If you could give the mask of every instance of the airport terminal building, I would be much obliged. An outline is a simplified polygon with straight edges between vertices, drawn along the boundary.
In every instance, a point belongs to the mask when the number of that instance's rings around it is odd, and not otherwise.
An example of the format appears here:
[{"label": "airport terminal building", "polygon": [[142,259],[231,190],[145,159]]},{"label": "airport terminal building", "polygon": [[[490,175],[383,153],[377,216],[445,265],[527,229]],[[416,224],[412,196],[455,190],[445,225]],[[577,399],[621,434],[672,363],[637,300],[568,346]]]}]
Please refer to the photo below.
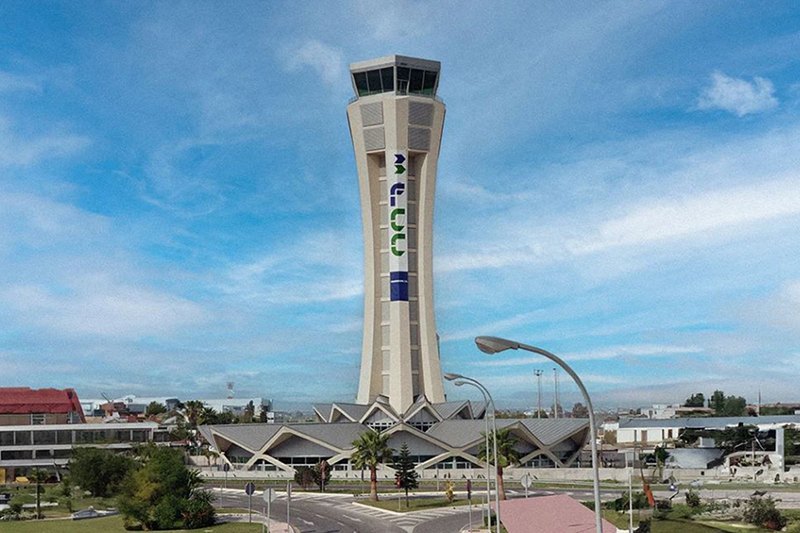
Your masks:
[{"label": "airport terminal building", "polygon": [[[407,443],[421,473],[437,469],[486,469],[476,456],[483,441],[486,407],[467,401],[449,401],[445,398],[433,299],[433,221],[436,178],[446,107],[437,94],[442,66],[436,61],[393,55],[350,65],[351,79],[355,95],[346,110],[358,174],[364,245],[364,320],[359,386],[354,403],[323,404],[313,407],[319,423],[299,424],[200,426],[200,432],[226,463],[239,470],[273,472],[277,475],[293,475],[295,466],[315,464],[324,458],[339,476],[349,476],[353,441],[369,428],[390,433],[390,445],[396,449]],[[567,467],[574,464],[589,435],[587,419],[498,419],[497,427],[508,427],[517,439],[523,467]]]}]

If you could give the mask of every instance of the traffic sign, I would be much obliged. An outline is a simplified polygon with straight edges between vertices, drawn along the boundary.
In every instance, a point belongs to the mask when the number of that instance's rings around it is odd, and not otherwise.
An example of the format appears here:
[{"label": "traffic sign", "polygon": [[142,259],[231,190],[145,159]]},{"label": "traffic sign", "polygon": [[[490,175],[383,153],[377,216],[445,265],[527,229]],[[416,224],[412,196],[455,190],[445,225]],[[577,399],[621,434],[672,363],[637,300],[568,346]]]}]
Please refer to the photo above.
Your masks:
[{"label": "traffic sign", "polygon": [[249,496],[255,493],[255,487],[254,483],[250,482],[247,482],[245,486],[245,493]]},{"label": "traffic sign", "polygon": [[525,473],[521,478],[520,481],[524,488],[527,489],[531,486],[533,482],[533,478],[532,477],[529,473]]},{"label": "traffic sign", "polygon": [[230,465],[228,463],[224,463],[223,466],[223,470],[224,472],[228,472],[230,469]]},{"label": "traffic sign", "polygon": [[264,502],[268,503],[275,500],[276,496],[276,492],[273,488],[268,488],[264,490],[263,494],[263,498]]}]

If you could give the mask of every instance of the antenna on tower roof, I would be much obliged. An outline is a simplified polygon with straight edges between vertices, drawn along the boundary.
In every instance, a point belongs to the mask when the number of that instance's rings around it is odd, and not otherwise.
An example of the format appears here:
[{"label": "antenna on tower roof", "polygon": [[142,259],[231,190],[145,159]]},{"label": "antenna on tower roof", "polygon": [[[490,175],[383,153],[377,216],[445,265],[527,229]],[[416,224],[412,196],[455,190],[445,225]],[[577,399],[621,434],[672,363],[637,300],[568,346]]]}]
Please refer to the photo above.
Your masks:
[{"label": "antenna on tower roof", "polygon": [[233,399],[234,397],[234,382],[230,381],[228,382],[227,383],[227,399]]}]

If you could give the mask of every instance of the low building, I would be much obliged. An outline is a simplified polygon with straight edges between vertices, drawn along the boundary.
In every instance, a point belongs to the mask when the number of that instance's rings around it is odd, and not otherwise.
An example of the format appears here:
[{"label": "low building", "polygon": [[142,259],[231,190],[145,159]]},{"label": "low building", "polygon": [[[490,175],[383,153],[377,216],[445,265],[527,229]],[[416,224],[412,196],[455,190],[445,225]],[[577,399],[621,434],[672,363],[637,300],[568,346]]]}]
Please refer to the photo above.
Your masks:
[{"label": "low building", "polygon": [[85,416],[76,392],[73,388],[61,389],[46,388],[42,389],[33,389],[26,387],[6,387],[0,389],[0,425],[38,425],[78,423],[85,422]]},{"label": "low building", "polygon": [[620,419],[617,434],[617,444],[622,447],[629,446],[653,446],[679,439],[681,434],[687,429],[702,430],[722,430],[740,425],[750,425],[757,426],[761,431],[783,427],[800,427],[800,415],[775,415],[756,417],[695,417],[668,419],[644,419],[640,418]]},{"label": "low building", "polygon": [[25,474],[32,468],[47,468],[62,467],[66,465],[75,447],[89,446],[124,451],[146,442],[168,442],[169,435],[166,429],[153,422],[122,423],[31,425],[0,425],[0,484],[3,479],[12,479],[16,476]]},{"label": "low building", "polygon": [[666,419],[696,416],[713,416],[714,410],[707,407],[687,407],[680,404],[653,404],[652,407],[646,410],[647,418],[654,419]]},{"label": "low building", "polygon": [[[208,443],[220,454],[222,460],[237,470],[272,472],[278,477],[293,475],[297,466],[311,466],[325,459],[337,477],[360,476],[360,472],[351,465],[350,458],[354,450],[352,442],[369,429],[380,429],[390,435],[389,445],[398,451],[405,442],[408,446],[419,473],[436,470],[459,471],[459,477],[474,469],[481,475],[487,466],[478,459],[478,451],[484,442],[485,421],[458,417],[435,421],[432,425],[425,427],[402,421],[383,427],[383,419],[373,417],[366,411],[356,420],[302,424],[241,424],[200,426],[199,430]],[[588,419],[497,419],[498,428],[508,428],[517,440],[517,447],[523,467],[569,467],[575,463],[588,437]],[[347,415],[343,413],[331,413],[332,416],[353,416],[352,409]]]}]

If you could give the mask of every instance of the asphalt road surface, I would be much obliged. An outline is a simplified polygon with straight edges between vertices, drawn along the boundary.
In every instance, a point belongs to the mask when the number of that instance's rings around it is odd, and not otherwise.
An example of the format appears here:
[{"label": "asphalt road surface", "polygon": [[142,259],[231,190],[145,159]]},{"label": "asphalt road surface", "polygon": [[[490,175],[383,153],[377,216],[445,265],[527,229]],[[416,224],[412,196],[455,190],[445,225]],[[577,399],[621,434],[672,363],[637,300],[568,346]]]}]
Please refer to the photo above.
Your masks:
[{"label": "asphalt road surface", "polygon": [[[295,492],[292,497],[290,523],[299,533],[459,533],[469,525],[469,506],[446,507],[400,514],[388,513],[382,510],[355,504],[356,499],[350,494]],[[248,498],[242,489],[225,489],[223,499],[219,490],[213,490],[217,498],[216,505],[225,508],[248,509]],[[699,491],[704,499],[717,499],[724,498],[747,499],[753,489],[725,489],[705,487]],[[593,496],[591,489],[577,488],[560,488],[556,489],[530,491],[530,497],[559,493],[565,493],[579,500],[591,500]],[[286,522],[286,496],[282,491],[279,497],[271,503],[271,519]],[[783,493],[776,491],[773,496],[786,499],[784,507],[800,507],[800,493]],[[472,513],[473,524],[480,524],[485,507],[479,505],[480,493],[476,493]],[[605,489],[600,493],[603,500],[618,498],[625,488],[620,487],[615,489]],[[264,513],[264,505],[260,492],[252,496],[254,512]],[[508,491],[508,497],[524,497],[524,490],[513,489]],[[657,491],[656,498],[666,498],[674,493]],[[689,487],[681,487],[677,498],[683,499],[683,492]],[[635,486],[633,490],[641,490]]]},{"label": "asphalt road surface", "polygon": [[[354,504],[355,499],[352,495],[293,493],[290,509],[290,524],[301,533],[458,533],[469,524],[469,506],[450,507],[400,514],[387,513],[382,510]],[[216,491],[217,505],[226,508],[248,508],[248,498],[242,490],[226,489],[224,499],[220,498],[220,492]],[[286,522],[286,500],[285,493],[281,493],[270,505],[270,515],[272,519]],[[264,512],[264,504],[260,494],[256,492],[252,499],[254,512]],[[473,520],[476,525],[480,520],[481,509],[476,503],[473,507]]]}]

